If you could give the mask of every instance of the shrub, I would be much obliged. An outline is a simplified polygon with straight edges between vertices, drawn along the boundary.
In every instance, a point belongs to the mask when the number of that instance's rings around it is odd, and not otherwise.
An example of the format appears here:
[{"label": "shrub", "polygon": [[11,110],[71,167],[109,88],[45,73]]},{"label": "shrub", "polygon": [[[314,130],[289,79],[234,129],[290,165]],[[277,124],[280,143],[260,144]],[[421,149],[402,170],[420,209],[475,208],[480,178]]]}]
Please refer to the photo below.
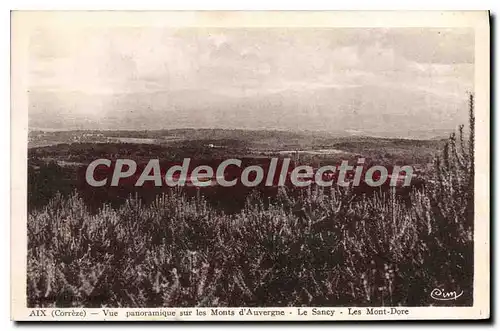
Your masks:
[{"label": "shrub", "polygon": [[[28,306],[33,307],[109,306],[116,307],[212,306],[369,306],[391,305],[419,306],[435,304],[472,305],[474,194],[474,123],[473,100],[470,96],[470,131],[467,139],[461,125],[458,137],[451,135],[440,157],[436,158],[435,173],[423,189],[411,192],[409,204],[400,200],[395,191],[357,198],[350,189],[332,188],[328,190],[312,187],[293,193],[282,187],[277,201],[267,202],[257,193],[250,196],[244,208],[238,213],[228,215],[212,206],[200,195],[190,198],[180,191],[173,191],[160,195],[150,204],[144,204],[136,197],[130,197],[124,205],[114,208],[105,203],[96,214],[91,212],[76,192],[69,199],[57,194],[45,207],[30,211],[28,222]],[[436,287],[466,292],[458,301],[433,301],[429,294]]]}]

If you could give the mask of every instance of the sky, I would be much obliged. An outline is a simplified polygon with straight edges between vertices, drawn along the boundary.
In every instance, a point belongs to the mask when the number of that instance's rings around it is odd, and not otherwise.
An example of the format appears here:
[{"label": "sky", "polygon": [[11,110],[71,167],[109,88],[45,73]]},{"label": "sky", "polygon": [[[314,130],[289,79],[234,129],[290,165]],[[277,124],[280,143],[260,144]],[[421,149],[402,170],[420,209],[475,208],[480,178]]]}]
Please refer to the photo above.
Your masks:
[{"label": "sky", "polygon": [[354,133],[367,133],[386,136],[406,136],[438,130],[452,130],[467,119],[467,92],[473,90],[474,70],[474,33],[469,29],[393,28],[388,29],[376,28],[199,28],[125,27],[88,28],[78,29],[40,29],[31,34],[29,68],[29,126],[35,128],[68,129],[123,129],[224,128],[298,130],[315,130]]}]

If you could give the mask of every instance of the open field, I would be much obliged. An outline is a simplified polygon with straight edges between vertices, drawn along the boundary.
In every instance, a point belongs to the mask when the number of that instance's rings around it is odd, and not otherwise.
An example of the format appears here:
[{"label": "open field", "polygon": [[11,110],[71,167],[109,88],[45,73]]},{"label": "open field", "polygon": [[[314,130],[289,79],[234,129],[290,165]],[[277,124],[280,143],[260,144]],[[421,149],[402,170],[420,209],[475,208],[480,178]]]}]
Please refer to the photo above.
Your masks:
[{"label": "open field", "polygon": [[[177,164],[185,158],[191,158],[193,164],[217,165],[224,160],[231,158],[243,159],[243,165],[266,165],[272,157],[292,159],[294,163],[306,164],[317,167],[321,165],[337,165],[343,160],[347,160],[354,165],[359,157],[365,158],[367,163],[391,167],[395,165],[411,165],[418,174],[421,181],[433,170],[432,161],[447,140],[417,140],[357,137],[342,138],[322,133],[297,133],[273,131],[261,131],[247,132],[240,130],[168,130],[170,131],[137,132],[123,131],[99,133],[91,131],[78,131],[46,132],[42,138],[40,132],[30,134],[34,145],[51,140],[52,144],[40,147],[33,147],[28,150],[30,208],[45,205],[56,192],[66,195],[75,190],[79,191],[83,199],[94,209],[100,207],[102,202],[119,203],[123,203],[129,195],[137,193],[149,202],[162,191],[155,188],[139,189],[129,185],[118,189],[109,187],[97,188],[90,187],[85,181],[86,166],[92,161],[101,158],[116,159],[125,158],[134,160],[141,168],[151,159],[159,159],[162,164]],[[232,189],[215,188],[205,189],[203,193],[220,206],[221,202],[232,196],[231,202],[235,203],[237,210],[242,207],[250,190],[241,187],[237,193]],[[127,140],[127,142],[103,142],[109,136]],[[132,143],[130,139],[149,139],[158,143]],[[176,141],[160,142],[160,137],[176,137]],[[270,192],[260,192],[266,196],[270,194],[276,196],[277,190]]]}]

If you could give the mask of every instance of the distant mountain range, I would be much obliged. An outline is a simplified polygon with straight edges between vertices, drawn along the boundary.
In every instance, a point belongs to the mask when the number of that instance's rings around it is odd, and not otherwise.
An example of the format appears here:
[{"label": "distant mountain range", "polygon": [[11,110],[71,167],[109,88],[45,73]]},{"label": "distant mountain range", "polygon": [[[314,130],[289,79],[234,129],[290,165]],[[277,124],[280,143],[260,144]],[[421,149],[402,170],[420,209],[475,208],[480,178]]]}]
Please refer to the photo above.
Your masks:
[{"label": "distant mountain range", "polygon": [[47,128],[59,130],[77,129],[94,130],[148,130],[182,128],[209,128],[258,130],[325,131],[336,135],[394,137],[424,139],[444,137],[462,124],[467,122],[467,104],[465,94],[462,100],[458,97],[402,87],[398,89],[373,86],[360,86],[344,88],[326,88],[302,91],[289,91],[239,97],[222,95],[207,91],[182,91],[166,92],[88,95],[80,92],[68,92],[30,91],[29,128]]}]

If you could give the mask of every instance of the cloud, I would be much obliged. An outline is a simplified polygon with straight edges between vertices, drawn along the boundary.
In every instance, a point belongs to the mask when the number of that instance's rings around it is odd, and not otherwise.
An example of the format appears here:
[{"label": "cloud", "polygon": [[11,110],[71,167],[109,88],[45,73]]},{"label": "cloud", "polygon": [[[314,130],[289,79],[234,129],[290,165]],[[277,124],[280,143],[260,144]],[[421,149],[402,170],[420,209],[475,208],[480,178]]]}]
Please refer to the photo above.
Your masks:
[{"label": "cloud", "polygon": [[[473,90],[473,32],[466,29],[420,29],[416,28],[370,29],[304,29],[296,28],[250,29],[194,28],[172,29],[148,27],[117,27],[105,29],[38,30],[31,38],[30,63],[31,117],[43,114],[50,127],[50,113],[77,123],[81,117],[93,117],[97,122],[106,117],[131,116],[142,111],[161,118],[160,113],[177,112],[182,119],[194,115],[200,126],[212,125],[213,114],[244,112],[244,101],[264,109],[268,103],[273,107],[279,107],[275,94],[292,94],[294,102],[314,114],[314,109],[326,109],[324,104],[313,105],[323,101],[325,91],[335,91],[336,100],[326,99],[343,105],[356,104],[366,107],[374,107],[367,103],[359,104],[359,94],[345,92],[358,90],[369,95],[386,91],[405,91],[416,96],[407,98],[408,107],[423,95],[433,95],[439,100],[445,99],[454,104],[462,101],[466,91]],[[303,111],[285,101],[287,111],[292,113],[287,125],[293,126],[293,114]],[[260,120],[253,119],[254,123],[262,124]],[[324,126],[319,120],[317,128]],[[252,116],[245,115],[249,122]],[[264,101],[256,103],[256,98]],[[395,97],[388,93],[387,98]]]}]

